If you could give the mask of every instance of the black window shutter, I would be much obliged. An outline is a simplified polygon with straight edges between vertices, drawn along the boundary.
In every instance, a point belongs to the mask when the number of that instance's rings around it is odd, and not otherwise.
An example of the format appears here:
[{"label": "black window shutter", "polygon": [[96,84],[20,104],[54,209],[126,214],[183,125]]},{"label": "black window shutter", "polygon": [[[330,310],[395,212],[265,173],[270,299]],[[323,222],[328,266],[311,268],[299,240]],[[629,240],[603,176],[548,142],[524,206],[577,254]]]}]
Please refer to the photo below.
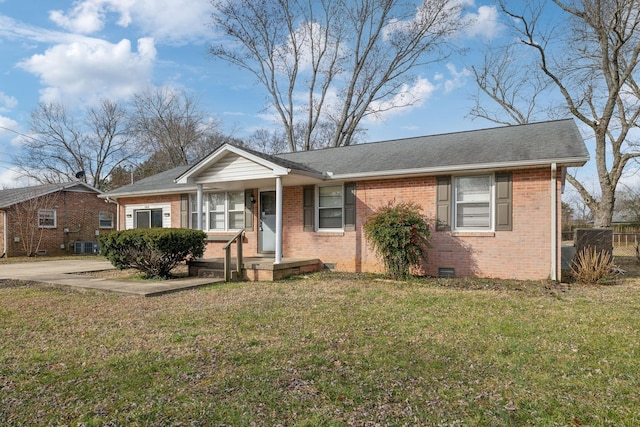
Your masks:
[{"label": "black window shutter", "polygon": [[182,194],[180,204],[180,228],[189,228],[189,194]]},{"label": "black window shutter", "polygon": [[344,183],[344,227],[345,231],[355,231],[356,227],[356,183]]},{"label": "black window shutter", "polygon": [[495,231],[508,231],[512,230],[512,173],[500,173],[495,176],[496,187],[495,214]]},{"label": "black window shutter", "polygon": [[445,177],[437,177],[436,182],[436,196],[437,200],[436,213],[436,231],[447,231],[451,230],[451,211],[452,207],[451,192],[451,179],[450,175]]},{"label": "black window shutter", "polygon": [[246,231],[254,231],[254,203],[251,201],[254,196],[254,189],[249,189],[245,191],[244,197],[245,207],[245,218],[244,222]]},{"label": "black window shutter", "polygon": [[312,184],[311,186],[303,186],[303,231],[315,231],[315,203],[314,198],[315,192],[315,188]]}]

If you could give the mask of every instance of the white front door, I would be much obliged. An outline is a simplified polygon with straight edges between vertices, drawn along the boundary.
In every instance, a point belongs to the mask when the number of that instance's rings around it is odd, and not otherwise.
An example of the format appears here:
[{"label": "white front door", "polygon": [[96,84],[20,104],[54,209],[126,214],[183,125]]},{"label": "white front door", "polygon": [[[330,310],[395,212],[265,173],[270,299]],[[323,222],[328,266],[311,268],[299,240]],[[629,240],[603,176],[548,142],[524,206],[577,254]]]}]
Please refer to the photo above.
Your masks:
[{"label": "white front door", "polygon": [[275,249],[276,211],[276,195],[275,191],[265,191],[260,193],[259,207],[260,211],[259,232],[259,252],[264,253],[273,253]]}]

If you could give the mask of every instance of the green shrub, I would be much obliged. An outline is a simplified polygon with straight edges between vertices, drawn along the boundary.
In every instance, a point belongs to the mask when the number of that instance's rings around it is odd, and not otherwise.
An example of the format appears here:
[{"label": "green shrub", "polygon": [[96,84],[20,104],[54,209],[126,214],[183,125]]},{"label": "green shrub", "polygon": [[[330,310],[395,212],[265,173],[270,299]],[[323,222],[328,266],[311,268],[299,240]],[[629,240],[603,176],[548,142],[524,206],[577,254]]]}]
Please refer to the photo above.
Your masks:
[{"label": "green shrub", "polygon": [[608,252],[604,250],[598,252],[595,247],[587,246],[577,253],[572,263],[571,270],[573,277],[577,282],[591,284],[604,283],[615,278],[616,274],[616,267],[613,261],[612,255]]},{"label": "green shrub", "polygon": [[110,232],[99,236],[99,240],[102,254],[118,269],[134,268],[144,272],[146,278],[169,278],[171,270],[181,262],[193,257],[201,257],[204,252],[206,233],[200,230],[159,228],[145,228]]},{"label": "green shrub", "polygon": [[367,239],[373,246],[376,252],[383,260],[387,275],[393,278],[406,277],[411,266],[419,266],[422,261],[426,261],[426,250],[429,245],[430,232],[427,217],[421,213],[421,207],[414,203],[401,203],[389,202],[388,205],[378,208],[373,214],[369,216],[364,226],[364,232]]}]

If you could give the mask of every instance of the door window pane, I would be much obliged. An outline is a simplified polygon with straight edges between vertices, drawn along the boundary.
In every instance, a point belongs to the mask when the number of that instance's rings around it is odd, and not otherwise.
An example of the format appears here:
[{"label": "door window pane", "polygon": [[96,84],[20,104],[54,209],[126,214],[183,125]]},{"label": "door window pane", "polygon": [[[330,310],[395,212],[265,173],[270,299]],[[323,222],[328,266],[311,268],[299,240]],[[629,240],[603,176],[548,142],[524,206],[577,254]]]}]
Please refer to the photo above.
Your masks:
[{"label": "door window pane", "polygon": [[136,228],[150,228],[151,222],[151,218],[150,211],[148,210],[139,210],[135,212],[136,226]]},{"label": "door window pane", "polygon": [[162,228],[163,224],[162,220],[163,216],[163,212],[162,209],[152,209],[151,212],[151,227],[154,228]]}]

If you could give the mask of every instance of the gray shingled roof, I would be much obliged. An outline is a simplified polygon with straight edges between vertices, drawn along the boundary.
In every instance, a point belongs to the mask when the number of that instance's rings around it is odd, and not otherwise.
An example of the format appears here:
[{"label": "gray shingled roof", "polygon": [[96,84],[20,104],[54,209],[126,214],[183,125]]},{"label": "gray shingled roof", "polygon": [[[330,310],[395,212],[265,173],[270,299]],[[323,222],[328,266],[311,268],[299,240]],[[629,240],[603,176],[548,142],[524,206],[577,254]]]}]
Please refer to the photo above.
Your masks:
[{"label": "gray shingled roof", "polygon": [[140,194],[164,192],[179,192],[182,188],[194,189],[193,185],[176,184],[175,179],[193,166],[186,165],[180,166],[174,168],[145,178],[133,183],[108,192],[103,193],[102,197],[118,196],[122,194],[140,193]]},{"label": "gray shingled roof", "polygon": [[77,182],[71,182],[67,183],[61,183],[45,184],[19,188],[0,190],[0,208],[6,208],[18,203],[19,203],[62,190],[72,188],[78,185],[81,185],[87,189],[101,193],[99,191],[86,184]]},{"label": "gray shingled roof", "polygon": [[458,167],[470,168],[474,166],[522,163],[576,159],[576,163],[583,163],[590,157],[573,119],[561,120],[516,126],[512,126],[402,139],[311,151],[282,154],[278,157],[301,164],[320,172],[331,171],[335,175],[357,174],[418,169],[444,169]]},{"label": "gray shingled roof", "polygon": [[[507,166],[561,162],[565,164],[584,164],[590,157],[573,119],[566,119],[525,125],[501,127],[354,145],[350,146],[275,155],[269,155],[241,147],[237,147],[261,158],[295,171],[312,172],[320,175],[330,171],[335,176],[345,175],[378,176],[390,173],[436,170],[442,171]],[[174,180],[194,166],[181,166],[144,179],[137,182],[103,194],[102,197],[119,197],[123,195],[187,191],[193,190],[194,185],[176,184]]]}]

